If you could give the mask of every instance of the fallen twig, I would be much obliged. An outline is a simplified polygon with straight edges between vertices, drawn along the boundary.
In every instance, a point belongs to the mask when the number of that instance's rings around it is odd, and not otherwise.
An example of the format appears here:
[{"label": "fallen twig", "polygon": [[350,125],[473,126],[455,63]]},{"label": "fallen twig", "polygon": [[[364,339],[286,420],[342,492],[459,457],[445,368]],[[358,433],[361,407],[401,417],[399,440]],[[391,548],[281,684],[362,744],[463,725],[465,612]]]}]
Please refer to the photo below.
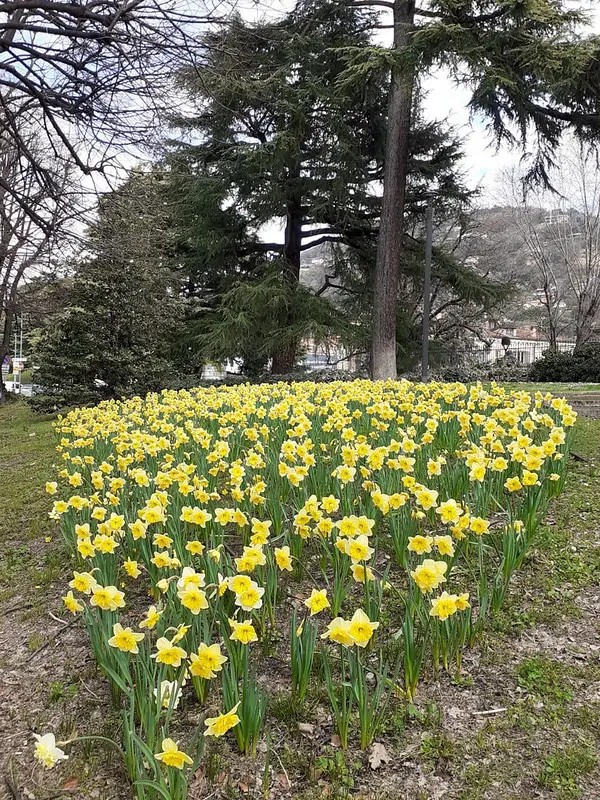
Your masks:
[{"label": "fallen twig", "polygon": [[51,618],[55,621],[60,623],[64,625],[68,625],[70,621],[66,621],[58,617],[51,612],[49,611],[48,613]]},{"label": "fallen twig", "polygon": [[67,623],[53,635],[43,644],[37,649],[24,661],[22,666],[30,662],[37,655],[44,650],[64,632],[74,625],[78,621],[78,617],[74,617],[71,621]]},{"label": "fallen twig", "polygon": [[569,453],[570,457],[572,457],[575,461],[588,464],[592,463],[589,458],[584,457],[577,453],[571,450]]},{"label": "fallen twig", "polygon": [[290,779],[287,771],[276,749],[271,747],[272,752],[274,753],[284,774],[287,781],[287,788],[288,790],[292,788],[292,783]]},{"label": "fallen twig", "polygon": [[508,710],[507,707],[498,708],[480,711],[474,711],[470,713],[475,716],[483,716],[492,715],[504,712]]},{"label": "fallen twig", "polygon": [[95,700],[99,702],[103,702],[101,698],[89,688],[82,678],[80,676],[79,681],[80,683],[84,688]]}]

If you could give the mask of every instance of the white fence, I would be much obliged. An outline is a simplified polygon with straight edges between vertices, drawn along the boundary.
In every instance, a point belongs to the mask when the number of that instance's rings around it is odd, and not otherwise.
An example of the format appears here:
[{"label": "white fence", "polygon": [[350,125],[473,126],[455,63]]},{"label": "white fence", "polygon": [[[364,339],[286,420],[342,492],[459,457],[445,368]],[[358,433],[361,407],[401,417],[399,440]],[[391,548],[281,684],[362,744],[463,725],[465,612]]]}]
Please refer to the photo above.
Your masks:
[{"label": "white fence", "polygon": [[[549,342],[537,340],[512,339],[509,347],[502,346],[501,338],[496,338],[489,347],[484,342],[476,342],[473,351],[475,358],[482,363],[493,363],[508,355],[520,364],[529,365],[540,359],[545,351],[549,349]],[[574,342],[558,342],[557,347],[560,352],[572,352],[574,348]]]}]

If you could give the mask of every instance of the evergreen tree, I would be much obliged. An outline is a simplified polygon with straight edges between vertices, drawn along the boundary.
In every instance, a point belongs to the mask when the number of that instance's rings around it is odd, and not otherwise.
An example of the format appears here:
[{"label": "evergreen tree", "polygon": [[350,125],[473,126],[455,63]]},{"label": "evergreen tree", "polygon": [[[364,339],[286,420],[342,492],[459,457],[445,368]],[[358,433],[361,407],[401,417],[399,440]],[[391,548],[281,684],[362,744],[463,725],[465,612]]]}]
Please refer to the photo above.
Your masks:
[{"label": "evergreen tree", "polygon": [[166,211],[159,191],[160,175],[136,170],[121,188],[103,196],[99,203],[97,220],[88,230],[81,256],[75,260],[69,280],[68,305],[64,310],[50,315],[35,338],[32,361],[38,368],[33,379],[45,389],[43,395],[34,399],[38,406],[66,405],[93,402],[101,399],[142,393],[163,388],[172,368],[172,349],[181,312],[178,286],[168,266],[171,257]]},{"label": "evergreen tree", "polygon": [[[312,0],[301,0],[293,11],[275,23],[252,25],[236,17],[229,25],[206,37],[206,62],[200,70],[184,74],[181,80],[198,111],[176,123],[190,134],[191,142],[176,144],[170,157],[172,197],[181,199],[178,220],[185,268],[190,276],[190,288],[202,303],[199,312],[204,344],[216,359],[237,350],[248,364],[254,356],[244,348],[249,333],[260,327],[260,336],[253,335],[255,369],[264,365],[270,356],[274,373],[291,371],[303,337],[317,338],[347,324],[323,297],[308,294],[299,287],[301,254],[328,241],[347,242],[374,207],[370,183],[379,177],[384,121],[384,85],[377,75],[366,80],[352,92],[339,91],[337,80],[345,67],[343,51],[347,46],[366,45],[373,20],[360,9]],[[284,226],[283,244],[259,241],[261,226],[279,220]]]}]

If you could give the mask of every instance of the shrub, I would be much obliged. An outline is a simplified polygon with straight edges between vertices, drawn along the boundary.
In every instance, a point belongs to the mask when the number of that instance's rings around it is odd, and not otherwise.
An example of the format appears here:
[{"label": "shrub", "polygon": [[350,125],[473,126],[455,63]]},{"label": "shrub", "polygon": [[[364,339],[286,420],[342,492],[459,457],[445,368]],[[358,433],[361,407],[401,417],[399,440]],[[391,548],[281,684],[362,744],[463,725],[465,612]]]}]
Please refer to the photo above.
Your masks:
[{"label": "shrub", "polygon": [[530,370],[530,379],[539,382],[600,382],[600,344],[588,344],[582,346],[572,353],[565,353],[547,349],[542,358],[533,364]]},{"label": "shrub", "polygon": [[520,364],[510,354],[494,362],[487,364],[469,357],[447,365],[438,370],[439,379],[452,382],[473,383],[478,381],[519,382],[527,380],[529,370],[527,366]]},{"label": "shrub", "polygon": [[502,382],[521,382],[527,380],[529,372],[529,367],[518,362],[509,354],[493,363],[487,367],[487,379]]}]

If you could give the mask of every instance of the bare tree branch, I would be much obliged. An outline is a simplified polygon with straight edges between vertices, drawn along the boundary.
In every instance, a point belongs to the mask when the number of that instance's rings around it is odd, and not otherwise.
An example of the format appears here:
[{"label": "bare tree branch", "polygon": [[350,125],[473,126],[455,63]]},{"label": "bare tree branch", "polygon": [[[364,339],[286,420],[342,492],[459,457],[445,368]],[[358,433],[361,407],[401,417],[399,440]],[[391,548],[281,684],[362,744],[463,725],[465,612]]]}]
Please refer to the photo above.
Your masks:
[{"label": "bare tree branch", "polygon": [[[55,162],[51,186],[61,192],[61,202],[57,202],[49,191],[46,183],[40,183],[38,171],[30,160],[31,156],[44,161],[48,170],[52,164],[48,153],[43,153],[33,131],[21,129],[18,136],[25,146],[21,151],[17,148],[14,138],[6,134],[6,129],[0,135],[0,365],[9,353],[14,318],[19,310],[19,292],[23,282],[47,268],[53,249],[58,242],[64,226],[77,207],[66,189],[69,179],[68,170],[64,164]],[[5,388],[0,375],[0,404],[5,399]]]},{"label": "bare tree branch", "polygon": [[[39,183],[58,201],[57,187],[52,181],[53,166],[40,159],[40,152],[73,164],[86,176],[94,172],[106,174],[114,163],[116,154],[138,153],[141,148],[151,146],[157,129],[158,116],[167,96],[173,96],[172,75],[184,63],[192,63],[197,53],[197,31],[220,18],[202,6],[196,14],[189,13],[179,0],[6,0],[0,3],[0,133],[4,139],[11,139],[20,157],[31,164]],[[34,130],[45,146],[33,153],[21,133]],[[43,221],[26,197],[20,197],[21,208],[32,216],[39,227]]]}]

